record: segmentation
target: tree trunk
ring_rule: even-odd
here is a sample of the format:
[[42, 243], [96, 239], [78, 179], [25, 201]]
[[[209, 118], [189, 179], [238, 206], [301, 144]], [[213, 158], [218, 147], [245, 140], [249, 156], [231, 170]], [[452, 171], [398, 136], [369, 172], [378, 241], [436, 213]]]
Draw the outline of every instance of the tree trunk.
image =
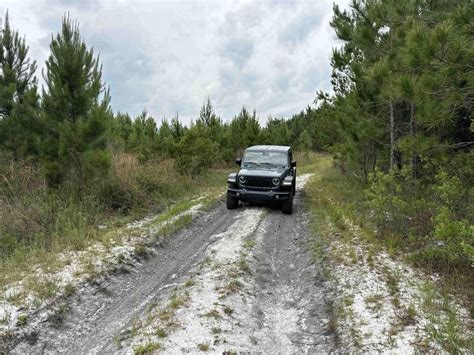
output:
[[395, 133], [394, 112], [393, 103], [391, 99], [389, 104], [390, 106], [390, 169], [391, 171], [394, 167], [395, 161]]
[[[417, 132], [416, 120], [415, 115], [415, 104], [412, 102], [410, 105], [410, 132], [412, 137], [415, 137]], [[417, 153], [413, 151], [412, 160], [412, 175], [415, 180], [418, 176], [418, 160]]]
[[372, 173], [375, 173], [375, 171], [377, 160], [377, 155], [375, 141], [374, 139], [372, 142], [372, 159], [373, 157], [372, 164]]
[[368, 164], [367, 147], [364, 147], [364, 154], [363, 158], [364, 162], [364, 180], [366, 184], [368, 181]]

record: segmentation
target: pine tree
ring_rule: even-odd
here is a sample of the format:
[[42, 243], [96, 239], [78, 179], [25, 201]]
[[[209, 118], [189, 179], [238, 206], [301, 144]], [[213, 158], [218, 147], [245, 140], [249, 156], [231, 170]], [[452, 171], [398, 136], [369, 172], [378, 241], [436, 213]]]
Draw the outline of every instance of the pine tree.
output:
[[169, 122], [166, 118], [163, 118], [162, 122], [158, 131], [158, 139], [159, 145], [158, 149], [163, 156], [168, 157], [173, 157], [175, 154], [176, 148], [179, 141], [174, 138], [173, 129]]
[[131, 134], [128, 138], [127, 146], [128, 150], [138, 154], [139, 160], [143, 162], [153, 157], [162, 147], [158, 137], [159, 132], [155, 121], [144, 109], [141, 114], [137, 116], [133, 122]]
[[37, 81], [34, 75], [37, 67], [35, 62], [28, 58], [29, 48], [26, 44], [25, 39], [20, 37], [18, 32], [11, 29], [8, 12], [6, 14], [4, 27], [0, 34], [0, 145], [11, 151], [16, 159], [30, 155], [37, 155], [38, 143], [37, 131], [39, 131]]
[[468, 0], [456, 2], [423, 2], [407, 0], [386, 0], [382, 1], [354, 0], [349, 10], [342, 11], [336, 6], [331, 24], [344, 45], [334, 51], [332, 60], [335, 116], [344, 138], [344, 144], [340, 147], [347, 160], [363, 167], [364, 176], [378, 164], [383, 168], [410, 165], [414, 179], [423, 175], [423, 162], [441, 149], [469, 149], [473, 141], [472, 118], [474, 98], [472, 94], [473, 72], [472, 60], [473, 56], [472, 23], [474, 8]]
[[101, 68], [98, 57], [94, 56], [93, 50], [88, 48], [80, 35], [78, 23], [67, 16], [63, 17], [61, 33], [52, 38], [50, 46], [51, 53], [46, 63], [46, 70], [44, 74], [46, 88], [43, 92], [43, 119], [47, 130], [47, 134], [43, 142], [43, 167], [50, 187], [60, 185], [65, 179], [71, 179], [76, 186], [82, 189], [90, 179], [107, 173], [110, 163], [110, 159], [106, 146], [105, 134], [108, 122], [112, 116], [109, 105], [110, 99], [108, 92], [104, 87], [101, 77]]
[[[209, 97], [203, 105], [200, 111], [200, 114], [196, 122], [197, 125], [201, 125], [206, 129], [202, 131], [208, 134], [209, 138], [220, 146], [225, 146], [224, 135], [224, 127], [221, 118], [216, 114]], [[223, 158], [220, 155], [218, 158], [219, 159]]]
[[173, 118], [170, 123], [170, 127], [172, 135], [175, 141], [175, 142], [179, 142], [179, 140], [183, 137], [186, 132], [186, 127], [180, 122], [178, 114]]
[[312, 141], [311, 136], [308, 131], [307, 129], [304, 129], [300, 135], [298, 140], [297, 143], [298, 148], [303, 151], [307, 152], [311, 150], [312, 146]]
[[231, 145], [235, 153], [236, 152], [241, 152], [247, 147], [252, 145], [261, 144], [261, 128], [256, 115], [255, 111], [251, 114], [244, 106], [237, 117], [233, 119], [230, 125]]
[[[276, 119], [270, 117], [264, 130], [264, 140], [266, 144], [290, 145], [291, 138], [290, 135], [290, 130], [288, 126], [288, 122], [284, 119]], [[290, 121], [292, 124], [294, 117]]]
[[199, 118], [197, 119], [197, 123], [200, 123], [207, 127], [210, 127], [222, 124], [221, 119], [217, 116], [211, 103], [210, 98], [208, 98], [201, 108]]
[[218, 157], [218, 145], [210, 139], [207, 129], [204, 125], [198, 122], [190, 127], [186, 132], [180, 141], [177, 149], [179, 153], [176, 157], [175, 164], [178, 171], [182, 174], [187, 174], [193, 176], [198, 175], [211, 167]]
[[130, 139], [133, 129], [133, 124], [132, 119], [129, 114], [125, 114], [118, 112], [113, 118], [109, 126], [108, 139], [109, 143], [112, 147], [112, 151], [130, 151], [129, 143]]

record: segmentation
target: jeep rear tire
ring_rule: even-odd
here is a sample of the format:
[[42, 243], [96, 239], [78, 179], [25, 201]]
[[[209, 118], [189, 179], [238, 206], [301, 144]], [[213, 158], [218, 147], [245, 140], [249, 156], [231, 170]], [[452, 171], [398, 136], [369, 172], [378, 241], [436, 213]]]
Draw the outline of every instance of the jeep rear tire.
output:
[[227, 209], [235, 209], [237, 208], [239, 203], [239, 199], [235, 197], [228, 193], [226, 199]]
[[293, 204], [293, 197], [294, 195], [293, 188], [289, 195], [287, 200], [284, 200], [282, 203], [282, 212], [286, 214], [292, 214]]

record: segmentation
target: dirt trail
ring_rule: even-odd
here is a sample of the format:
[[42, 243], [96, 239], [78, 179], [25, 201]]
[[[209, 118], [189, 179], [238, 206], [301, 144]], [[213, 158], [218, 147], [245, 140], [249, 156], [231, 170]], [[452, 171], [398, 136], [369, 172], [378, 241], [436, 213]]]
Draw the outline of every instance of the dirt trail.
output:
[[[188, 227], [170, 237], [166, 246], [156, 246], [154, 255], [93, 286], [86, 286], [74, 296], [68, 310], [62, 314], [59, 322], [54, 319], [39, 325], [35, 333], [13, 349], [12, 353], [93, 353], [132, 352], [134, 347], [152, 342], [159, 343], [165, 352], [193, 352], [201, 350], [216, 352], [229, 351], [257, 351], [267, 353], [327, 352], [334, 349], [333, 335], [328, 331], [329, 316], [326, 308], [324, 283], [317, 269], [311, 262], [308, 233], [308, 217], [304, 211], [301, 187], [308, 179], [307, 175], [299, 178], [293, 216], [267, 207], [244, 207], [229, 212], [221, 201], [211, 211], [200, 216]], [[177, 308], [174, 317], [176, 325], [167, 331], [167, 337], [156, 336], [157, 318], [152, 317], [154, 310], [167, 303], [171, 296], [185, 287], [183, 282], [193, 279], [193, 286], [186, 286], [186, 302]], [[140, 329], [131, 330], [137, 320], [142, 320]]]

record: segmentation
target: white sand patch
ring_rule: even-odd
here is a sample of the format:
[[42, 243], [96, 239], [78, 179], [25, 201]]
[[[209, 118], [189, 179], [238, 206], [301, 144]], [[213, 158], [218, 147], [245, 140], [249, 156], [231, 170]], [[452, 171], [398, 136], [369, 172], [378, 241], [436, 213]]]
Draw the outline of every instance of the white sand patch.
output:
[[303, 189], [305, 185], [311, 178], [311, 177], [315, 175], [312, 173], [308, 173], [306, 174], [300, 175], [296, 177], [296, 190], [299, 191]]
[[252, 234], [255, 230], [262, 217], [263, 209], [247, 209], [235, 217], [236, 221], [229, 229], [222, 233], [212, 236], [212, 238], [218, 241], [210, 248], [210, 252], [213, 256], [216, 263], [229, 264], [239, 259], [241, 250], [243, 239]]
[[[54, 272], [38, 268], [33, 275], [24, 275], [24, 278], [33, 277], [36, 282], [53, 284], [56, 289], [56, 293], [51, 299], [41, 300], [24, 286], [23, 280], [7, 286], [0, 295], [0, 336], [5, 333], [16, 329], [19, 314], [24, 314], [28, 316], [41, 307], [45, 307], [53, 301], [55, 297], [65, 292], [66, 287], [73, 289], [78, 289], [89, 279], [107, 273], [123, 262], [132, 262], [135, 254], [135, 247], [139, 244], [145, 244], [152, 241], [158, 231], [167, 224], [172, 224], [182, 217], [190, 214], [193, 218], [201, 212], [204, 205], [200, 202], [204, 197], [193, 200], [194, 204], [188, 209], [173, 216], [167, 220], [159, 223], [154, 223], [159, 216], [148, 216], [141, 220], [127, 224], [124, 228], [117, 231], [118, 237], [112, 241], [108, 247], [99, 241], [81, 251], [70, 251], [59, 254], [58, 259], [66, 265]], [[17, 300], [17, 295], [23, 296]]]
[[[358, 236], [360, 230], [346, 219], [346, 224], [352, 232], [350, 245], [337, 241], [332, 242], [332, 255], [336, 254], [338, 262], [332, 261], [332, 274], [334, 278], [334, 295], [336, 299], [336, 307], [339, 311], [337, 322], [337, 326], [342, 344], [343, 351], [380, 352], [411, 354], [418, 352], [422, 349], [438, 352], [443, 350], [441, 345], [436, 343], [428, 332], [428, 326], [433, 325], [430, 315], [423, 307], [423, 301], [426, 296], [423, 290], [423, 285], [432, 281], [420, 272], [415, 270], [403, 262], [392, 258], [383, 251], [372, 257], [372, 261], [368, 262], [368, 254], [367, 245], [361, 242]], [[461, 324], [468, 314], [467, 310], [457, 304], [453, 304]], [[435, 302], [443, 303], [443, 297], [435, 291]], [[423, 349], [417, 346], [423, 343]]]
[[[208, 249], [205, 261], [194, 270], [194, 286], [185, 290], [189, 293], [186, 305], [176, 310], [175, 320], [179, 325], [178, 329], [174, 329], [165, 339], [159, 339], [156, 335], [156, 329], [162, 327], [161, 321], [157, 319], [142, 329], [131, 345], [144, 344], [151, 341], [162, 343], [166, 353], [199, 352], [199, 345], [208, 345], [212, 353], [221, 353], [229, 349], [232, 344], [239, 344], [239, 349], [248, 349], [252, 346], [248, 336], [241, 328], [233, 314], [248, 314], [250, 305], [241, 301], [245, 298], [245, 280], [239, 275], [243, 272], [239, 269], [238, 262], [243, 259], [244, 241], [255, 234], [262, 234], [260, 223], [265, 212], [264, 208], [249, 208], [235, 216], [235, 223], [224, 232], [216, 234], [211, 237], [216, 242]], [[232, 291], [227, 287], [233, 282], [238, 282], [241, 288], [237, 291]], [[226, 314], [225, 309], [233, 313]]]
[[[228, 273], [234, 271], [235, 267], [234, 263], [240, 259], [244, 239], [248, 237], [255, 232], [264, 213], [264, 209], [247, 209], [236, 216], [236, 222], [225, 232], [215, 235], [216, 242], [210, 249], [208, 254], [213, 260], [212, 264], [205, 268], [203, 272], [195, 278], [197, 286], [190, 293], [190, 302], [188, 306], [178, 311], [177, 318], [182, 327], [171, 335], [164, 344], [166, 349], [173, 349], [177, 351], [194, 352], [198, 350], [198, 344], [213, 343], [214, 336], [212, 332], [212, 327], [223, 327], [220, 321], [205, 315], [213, 310], [217, 310], [222, 317], [227, 317], [219, 305], [225, 303], [220, 296], [219, 289], [226, 286], [224, 285], [231, 281]], [[213, 351], [222, 353], [229, 346], [217, 347], [212, 345]], [[232, 323], [226, 325], [227, 332]]]
[[300, 319], [303, 319], [299, 311], [296, 307], [289, 307], [285, 305], [294, 302], [293, 296], [294, 290], [288, 287], [280, 287], [273, 290], [278, 295], [278, 299], [270, 298], [271, 302], [266, 302], [260, 305], [262, 311], [264, 315], [262, 327], [255, 332], [255, 337], [260, 340], [256, 350], [263, 351], [263, 353], [280, 353], [283, 351], [286, 353], [297, 353], [301, 351], [296, 344], [291, 339], [291, 335], [299, 333], [298, 323]]

